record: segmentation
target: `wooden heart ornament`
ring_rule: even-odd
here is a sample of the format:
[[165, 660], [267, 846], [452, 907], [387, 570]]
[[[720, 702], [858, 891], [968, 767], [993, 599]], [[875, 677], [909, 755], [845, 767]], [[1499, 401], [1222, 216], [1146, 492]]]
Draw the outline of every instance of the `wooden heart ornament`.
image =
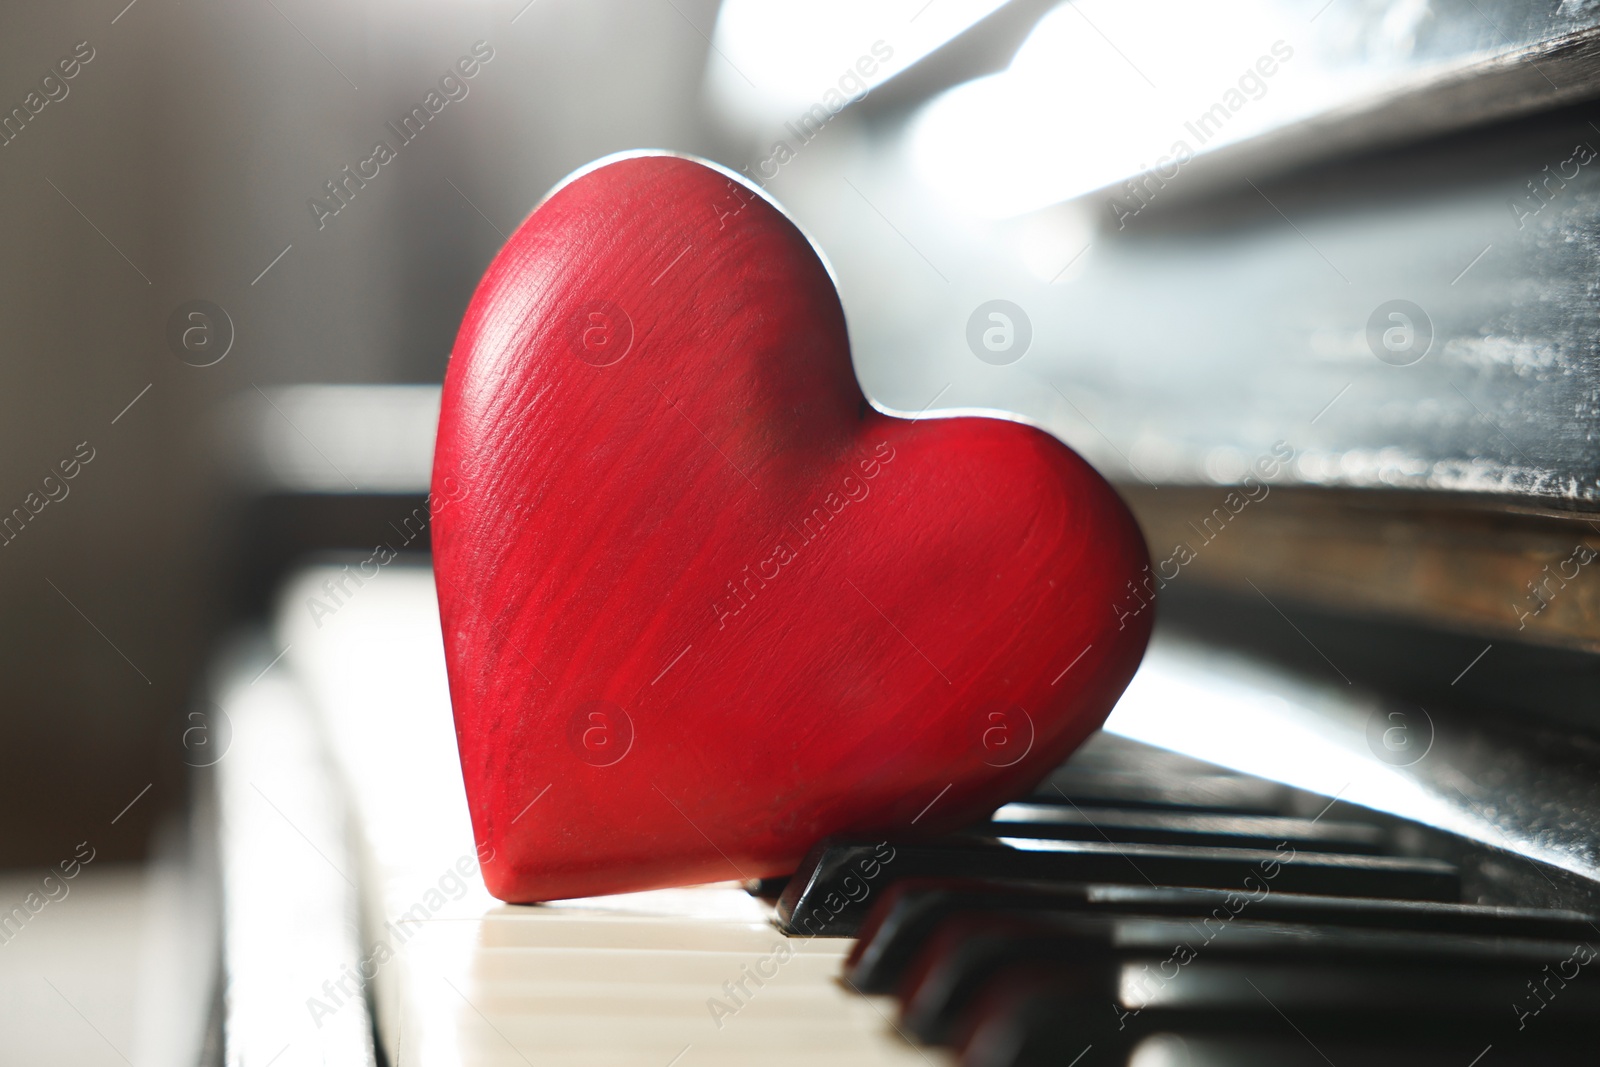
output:
[[1100, 725], [1139, 663], [1153, 614], [1120, 607], [1148, 561], [1139, 529], [1114, 490], [1076, 454], [1042, 431], [998, 418], [889, 418], [866, 404], [853, 373], [843, 313], [828, 271], [802, 233], [772, 204], [727, 173], [681, 157], [651, 155], [610, 160], [567, 182], [527, 219], [492, 263], [468, 308], [446, 377], [433, 478], [434, 561], [460, 756], [487, 888], [503, 900], [525, 902], [787, 873], [817, 839], [836, 832], [941, 832], [971, 821], [1024, 792]]

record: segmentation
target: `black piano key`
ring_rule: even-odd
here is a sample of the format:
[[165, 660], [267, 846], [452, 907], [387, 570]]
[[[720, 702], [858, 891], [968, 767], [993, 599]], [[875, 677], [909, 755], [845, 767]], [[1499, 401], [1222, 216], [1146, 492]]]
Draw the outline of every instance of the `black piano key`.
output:
[[1035, 985], [1063, 986], [1072, 997], [1099, 1010], [1117, 1004], [1116, 974], [1118, 958], [1112, 946], [1111, 920], [1100, 916], [1075, 916], [1072, 921], [1052, 924], [1017, 915], [960, 916], [942, 923], [909, 966], [896, 993], [900, 1000], [899, 1029], [919, 1042], [932, 1045], [959, 1044], [973, 1026], [973, 1007], [1001, 980], [1020, 982], [1023, 973]]
[[1291, 810], [1295, 799], [1306, 796], [1296, 789], [1102, 731], [1094, 735], [1034, 790], [1033, 798], [1044, 803], [1071, 801], [1082, 806], [1150, 808], [1199, 808], [1219, 812], [1266, 814], [1282, 814]]
[[[1327, 1067], [1331, 1064], [1360, 1067], [1591, 1067], [1595, 1057], [1590, 1043], [1566, 1041], [1559, 1044], [1534, 1040], [1512, 1046], [1494, 1045], [1492, 1055], [1485, 1055], [1485, 1045], [1456, 1035], [1397, 1036], [1381, 1041], [1361, 1040], [1359, 1035], [1344, 1034], [1312, 1044], [1284, 1025], [1280, 1036], [1161, 1033], [1142, 1039], [1117, 1066], [1160, 1067]], [[1075, 1067], [1092, 1067], [1088, 1056]], [[1065, 1067], [1070, 1058], [1055, 1061], [1058, 1067]]]
[[1104, 731], [1097, 731], [1084, 742], [1056, 772], [1081, 771], [1105, 772], [1109, 771], [1142, 773], [1153, 778], [1179, 778], [1221, 774], [1236, 774], [1210, 762]]
[[[1168, 1011], [1148, 1006], [1129, 1019], [1126, 1008], [1086, 1003], [1073, 983], [1050, 980], [1020, 967], [1000, 978], [978, 1006], [960, 1051], [961, 1067], [1116, 1067], [1155, 1064], [1189, 1067], [1347, 1067], [1563, 1067], [1594, 1062], [1593, 1042], [1579, 1012], [1593, 1004], [1573, 1008], [1555, 1025], [1540, 1028], [1534, 1016], [1522, 1030], [1508, 1006], [1492, 1003], [1477, 972], [1441, 977], [1434, 973], [1395, 972], [1397, 978], [1437, 984], [1442, 1010], [1429, 1009], [1403, 994], [1375, 1013], [1359, 1014], [1344, 1006], [1308, 1011], [1276, 1011], [1277, 997], [1269, 992], [1272, 1002], [1249, 990], [1260, 1005], [1259, 1011]], [[1305, 977], [1259, 972], [1250, 977], [1259, 990], [1270, 990], [1275, 978], [1293, 985]], [[1323, 977], [1323, 983], [1355, 988], [1367, 983], [1364, 973]], [[1395, 992], [1393, 985], [1379, 982], [1383, 992]]]
[[1301, 849], [1377, 855], [1388, 850], [1389, 833], [1377, 824], [1343, 820], [1193, 811], [1084, 807], [1070, 804], [1014, 803], [998, 808], [987, 825], [976, 828], [976, 832], [1000, 836], [1077, 840], [1185, 844], [1202, 846], [1275, 848], [1280, 842]]
[[956, 879], [906, 879], [891, 885], [880, 895], [858, 928], [857, 939], [845, 961], [844, 978], [853, 989], [864, 994], [885, 995], [896, 992], [907, 968], [940, 923], [954, 915], [972, 913], [1007, 915], [1043, 911], [1082, 912], [1092, 910], [1091, 895], [1094, 886]]
[[[1447, 1048], [1458, 1057], [1453, 1066], [1561, 1062], [1560, 1053], [1582, 1048], [1593, 1063], [1592, 1022], [1600, 1004], [1592, 989], [1565, 1000], [1551, 997], [1543, 1016], [1518, 1017], [1514, 999], [1520, 972], [1479, 966], [1440, 968], [1401, 961], [1381, 968], [1297, 965], [1269, 966], [1222, 963], [1192, 966], [1194, 983], [1207, 989], [1191, 1003], [1147, 1003], [1135, 1012], [1127, 1004], [1099, 1000], [1074, 981], [1019, 967], [1002, 974], [974, 1009], [960, 1045], [963, 1067], [1053, 1067], [1077, 1061], [1077, 1067], [1123, 1063], [1141, 1042], [1166, 1033], [1232, 1039], [1275, 1035], [1324, 1052], [1326, 1043], [1360, 1037], [1372, 1048]], [[1479, 1061], [1486, 1048], [1495, 1048], [1499, 1055]], [[1523, 988], [1522, 1003], [1534, 1000]]]
[[[1073, 1036], [1149, 1033], [1149, 1027], [1238, 1027], [1275, 1013], [1305, 1017], [1308, 1028], [1359, 1017], [1365, 1027], [1429, 1019], [1458, 1028], [1494, 1013], [1503, 1023], [1521, 999], [1541, 1008], [1547, 1028], [1600, 1013], [1600, 981], [1581, 986], [1576, 978], [1597, 952], [1583, 941], [1336, 928], [1241, 919], [1206, 930], [1191, 921], [1060, 913], [993, 915], [962, 913], [942, 923], [904, 976], [901, 1027], [924, 1043], [947, 1043], [972, 1026], [969, 1009], [1002, 977], [1020, 970], [1043, 977], [1070, 1021]], [[1533, 982], [1558, 984], [1556, 993], [1535, 999]]]
[[897, 989], [907, 967], [940, 923], [957, 914], [1022, 915], [1038, 912], [1098, 913], [1130, 917], [1174, 917], [1188, 919], [1205, 931], [1244, 915], [1256, 920], [1353, 928], [1384, 929], [1578, 941], [1600, 936], [1593, 918], [1576, 912], [1545, 909], [1513, 909], [1454, 903], [1317, 896], [1274, 892], [1261, 897], [1229, 890], [1162, 888], [1143, 886], [1068, 886], [990, 881], [908, 880], [896, 883], [878, 898], [861, 928], [846, 965], [846, 980], [862, 993], [887, 994]]
[[775, 902], [781, 895], [789, 880], [788, 875], [746, 880], [743, 887], [750, 895], [769, 902]]
[[1032, 798], [1042, 802], [1070, 802], [1085, 806], [1168, 808], [1193, 808], [1240, 814], [1279, 814], [1289, 809], [1294, 790], [1282, 785], [1251, 776], [1220, 773], [1186, 777], [1158, 777], [1137, 770], [1076, 771], [1070, 764], [1047, 779], [1033, 791]]
[[868, 842], [828, 839], [813, 848], [778, 900], [779, 925], [792, 936], [854, 936], [875, 895], [902, 878], [986, 877], [1070, 884], [1142, 884], [1256, 891], [1267, 884], [1276, 892], [1449, 901], [1460, 900], [1459, 874], [1454, 866], [1441, 860], [1312, 852], [1288, 847], [1273, 850], [1023, 839], [953, 838], [935, 842]]

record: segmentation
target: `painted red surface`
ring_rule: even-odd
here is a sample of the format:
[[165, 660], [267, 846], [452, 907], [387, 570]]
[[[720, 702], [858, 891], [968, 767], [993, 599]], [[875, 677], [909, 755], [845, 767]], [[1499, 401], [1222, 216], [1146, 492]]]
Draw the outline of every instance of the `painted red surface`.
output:
[[1100, 724], [1140, 661], [1152, 612], [1119, 621], [1117, 603], [1148, 560], [1137, 526], [1111, 487], [1075, 454], [1043, 431], [985, 418], [900, 420], [869, 409], [853, 375], [843, 315], [830, 277], [805, 238], [777, 210], [722, 173], [683, 158], [655, 156], [614, 161], [563, 186], [524, 223], [491, 265], [466, 313], [446, 379], [433, 482], [435, 564], [462, 769], [489, 890], [506, 901], [534, 901], [788, 872], [819, 837], [840, 831], [948, 830], [1025, 791]]

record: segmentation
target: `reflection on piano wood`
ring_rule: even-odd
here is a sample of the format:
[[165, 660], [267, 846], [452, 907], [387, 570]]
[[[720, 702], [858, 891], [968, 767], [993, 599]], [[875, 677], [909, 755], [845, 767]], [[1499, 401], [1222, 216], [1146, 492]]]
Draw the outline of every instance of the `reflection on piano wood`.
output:
[[[1102, 732], [1029, 797], [965, 834], [942, 838], [821, 842], [791, 879], [670, 890], [537, 906], [508, 906], [489, 898], [478, 878], [449, 716], [431, 577], [424, 568], [394, 566], [318, 626], [303, 606], [330, 571], [309, 569], [290, 582], [270, 647], [240, 656], [217, 690], [237, 729], [234, 747], [217, 769], [225, 836], [229, 988], [225, 1029], [229, 1063], [622, 1064], [668, 1067], [723, 1063], [1058, 1065], [1500, 1064], [1590, 1062], [1581, 1026], [1600, 1011], [1589, 867], [1555, 832], [1524, 848], [1516, 824], [1479, 824], [1427, 801], [1428, 783], [1373, 759], [1369, 779], [1336, 743], [1323, 747], [1286, 712], [1279, 720], [1281, 782]], [[1182, 656], [1159, 646], [1111, 726], [1140, 737], [1165, 715], [1174, 745], [1193, 740], [1176, 716], [1208, 712], [1211, 735], [1248, 721], [1194, 706]], [[1284, 783], [1334, 780], [1354, 794], [1434, 825]], [[1248, 706], [1250, 691], [1219, 667], [1211, 696]], [[286, 646], [284, 666], [251, 681]], [[1295, 695], [1286, 682], [1271, 699], [1287, 708]]]
[[1247, 522], [1232, 523], [1225, 490], [1167, 486], [1159, 489], [1123, 486], [1156, 557], [1175, 560], [1157, 568], [1159, 588], [1182, 580], [1252, 598], [1260, 592], [1364, 615], [1397, 617], [1458, 632], [1593, 652], [1600, 651], [1600, 582], [1590, 580], [1600, 552], [1600, 533], [1591, 522], [1525, 501], [1496, 512], [1436, 493], [1352, 492], [1334, 494], [1290, 486], [1271, 490], [1271, 503], [1252, 509]]

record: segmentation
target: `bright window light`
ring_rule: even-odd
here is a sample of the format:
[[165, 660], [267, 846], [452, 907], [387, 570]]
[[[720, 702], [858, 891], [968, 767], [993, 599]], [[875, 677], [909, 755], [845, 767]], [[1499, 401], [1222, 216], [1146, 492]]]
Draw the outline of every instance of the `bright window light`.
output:
[[1225, 9], [1166, 0], [1130, 6], [1108, 0], [1077, 0], [1052, 10], [1034, 29], [1006, 71], [959, 85], [929, 102], [912, 123], [907, 147], [917, 179], [962, 211], [989, 219], [1015, 216], [1111, 185], [1155, 166], [1177, 175], [1181, 144], [1188, 154], [1253, 135], [1282, 121], [1286, 111], [1307, 104], [1306, 86], [1324, 75], [1309, 58], [1295, 64], [1296, 46], [1310, 54], [1303, 27], [1284, 24], [1284, 11], [1265, 0], [1248, 0]]
[[708, 60], [707, 85], [713, 102], [725, 116], [741, 124], [758, 126], [787, 120], [819, 103], [833, 109], [872, 90], [1003, 5], [999, 0], [726, 0], [720, 11]]

